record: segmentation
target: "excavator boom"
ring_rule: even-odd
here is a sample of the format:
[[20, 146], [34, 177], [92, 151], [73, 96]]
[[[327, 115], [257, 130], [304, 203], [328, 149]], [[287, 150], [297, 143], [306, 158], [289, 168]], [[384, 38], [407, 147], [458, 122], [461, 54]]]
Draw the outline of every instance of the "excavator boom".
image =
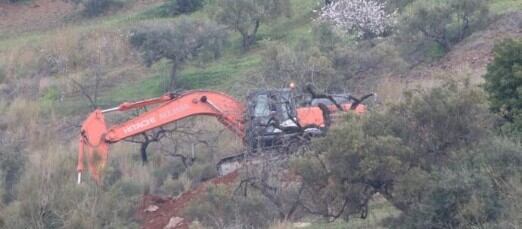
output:
[[[191, 116], [213, 116], [229, 129], [240, 137], [244, 137], [244, 125], [243, 120], [244, 108], [242, 104], [233, 98], [225, 94], [220, 92], [201, 90], [193, 90], [178, 95], [168, 94], [158, 98], [134, 103], [125, 103], [115, 108], [104, 110], [96, 110], [90, 114], [86, 120], [82, 125], [77, 168], [78, 174], [78, 182], [81, 182], [81, 174], [84, 170], [84, 159], [86, 159], [89, 170], [96, 181], [99, 183], [101, 171], [105, 168], [108, 156], [109, 144], [114, 143], [139, 134]], [[123, 123], [108, 128], [105, 122], [104, 113], [134, 109], [153, 104], [158, 104], [153, 109]]]

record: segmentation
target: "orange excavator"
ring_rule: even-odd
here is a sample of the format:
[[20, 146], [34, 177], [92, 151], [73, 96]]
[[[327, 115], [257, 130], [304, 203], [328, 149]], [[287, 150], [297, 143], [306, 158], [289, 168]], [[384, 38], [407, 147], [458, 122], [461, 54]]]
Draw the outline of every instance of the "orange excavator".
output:
[[[306, 93], [297, 96], [294, 88], [266, 90], [258, 90], [248, 94], [246, 103], [241, 102], [225, 93], [207, 90], [193, 90], [180, 93], [168, 93], [160, 97], [132, 103], [126, 102], [116, 107], [104, 110], [98, 109], [91, 113], [81, 126], [77, 168], [78, 176], [78, 183], [81, 183], [81, 177], [84, 170], [84, 160], [88, 161], [87, 166], [94, 180], [99, 183], [101, 179], [101, 174], [107, 164], [109, 151], [109, 145], [165, 125], [193, 116], [212, 116], [243, 140], [249, 152], [255, 152], [269, 148], [283, 148], [289, 151], [303, 144], [302, 140], [307, 140], [313, 137], [325, 135], [336, 112], [353, 110], [357, 113], [364, 113], [367, 107], [360, 103], [374, 94], [369, 94], [358, 99], [348, 94], [322, 94], [316, 93], [312, 86], [308, 85], [305, 89]], [[107, 126], [104, 114], [142, 108], [154, 105], [152, 109], [136, 117], [119, 124]], [[240, 157], [235, 156], [221, 161], [235, 160]]]

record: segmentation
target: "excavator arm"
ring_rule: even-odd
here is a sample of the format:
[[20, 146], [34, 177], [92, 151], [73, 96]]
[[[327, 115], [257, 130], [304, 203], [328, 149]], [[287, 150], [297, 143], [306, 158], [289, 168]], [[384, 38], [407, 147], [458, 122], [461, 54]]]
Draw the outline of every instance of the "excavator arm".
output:
[[[124, 103], [117, 107], [105, 110], [98, 109], [91, 113], [82, 125], [79, 145], [77, 171], [78, 171], [78, 183], [81, 183], [81, 176], [84, 169], [84, 160], [87, 160], [87, 166], [92, 176], [96, 182], [100, 182], [101, 176], [101, 172], [106, 167], [109, 151], [109, 145], [125, 139], [185, 118], [193, 116], [213, 116], [225, 126], [241, 138], [244, 136], [244, 118], [245, 108], [241, 103], [232, 97], [220, 92], [201, 90], [196, 90], [192, 91], [188, 91], [178, 95], [170, 93], [160, 97], [143, 101], [132, 103]], [[145, 113], [126, 122], [109, 127], [107, 127], [104, 116], [105, 113], [135, 109], [156, 104], [157, 106]]]

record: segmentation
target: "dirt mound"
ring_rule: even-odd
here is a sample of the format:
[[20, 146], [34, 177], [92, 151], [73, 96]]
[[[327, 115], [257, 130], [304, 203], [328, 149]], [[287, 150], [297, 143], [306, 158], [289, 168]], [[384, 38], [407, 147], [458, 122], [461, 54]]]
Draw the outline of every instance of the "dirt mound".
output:
[[[142, 228], [147, 229], [160, 229], [165, 227], [173, 217], [179, 217], [190, 202], [196, 199], [203, 194], [209, 185], [225, 184], [226, 185], [234, 183], [239, 176], [239, 172], [235, 171], [225, 176], [212, 179], [201, 184], [196, 188], [186, 192], [175, 198], [166, 198], [150, 195], [144, 196], [142, 201], [136, 212], [136, 218], [142, 222]], [[176, 228], [184, 229], [188, 227], [188, 222], [184, 219]]]

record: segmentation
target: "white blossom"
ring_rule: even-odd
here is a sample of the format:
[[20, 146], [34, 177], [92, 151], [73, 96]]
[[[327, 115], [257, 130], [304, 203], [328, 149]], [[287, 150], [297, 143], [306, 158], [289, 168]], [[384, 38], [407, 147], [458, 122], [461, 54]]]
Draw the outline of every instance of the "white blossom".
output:
[[331, 22], [337, 27], [345, 32], [354, 33], [360, 38], [367, 38], [383, 36], [391, 27], [393, 23], [394, 14], [389, 14], [385, 11], [385, 7], [384, 3], [381, 3], [374, 0], [337, 0], [331, 4], [324, 6], [321, 10], [319, 17], [320, 20]]

